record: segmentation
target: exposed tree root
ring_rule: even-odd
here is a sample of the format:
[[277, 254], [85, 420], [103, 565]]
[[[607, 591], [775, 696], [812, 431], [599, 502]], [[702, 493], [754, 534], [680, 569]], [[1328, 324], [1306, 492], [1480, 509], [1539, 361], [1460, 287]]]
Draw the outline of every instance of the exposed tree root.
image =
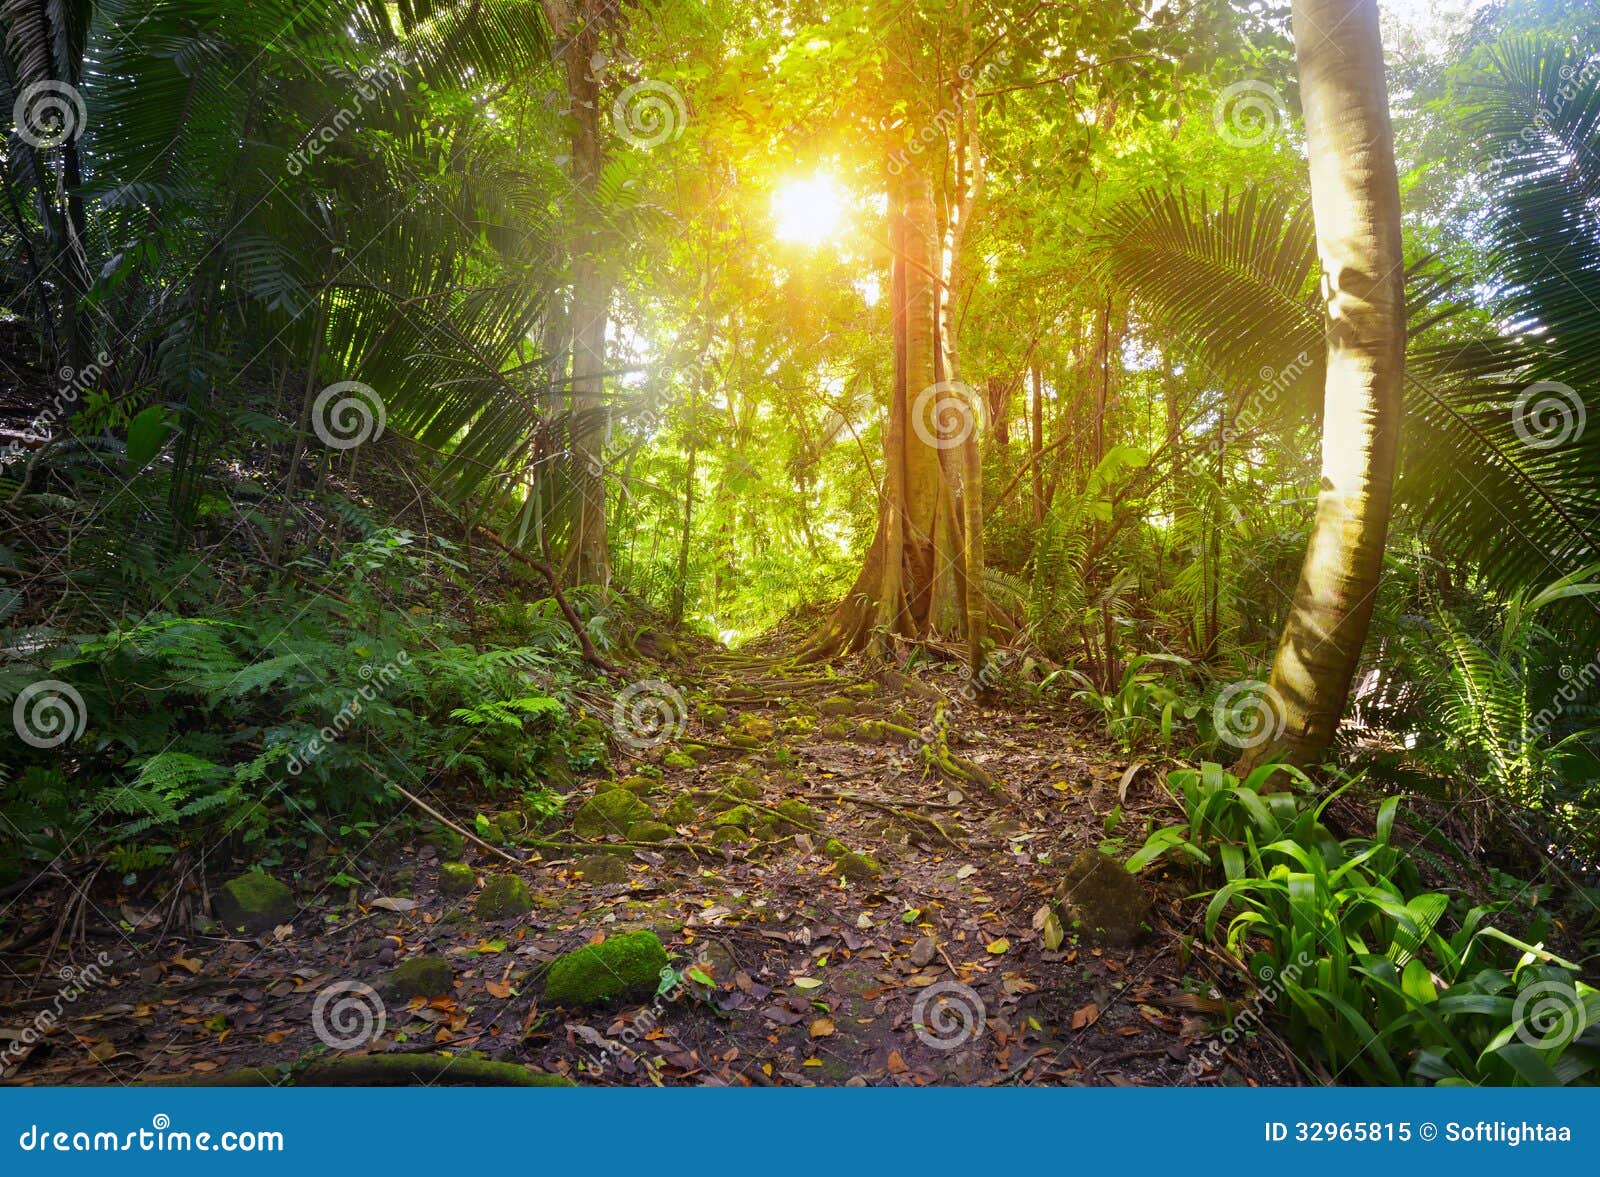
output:
[[393, 1053], [304, 1059], [281, 1067], [245, 1067], [203, 1075], [186, 1075], [148, 1080], [146, 1086], [257, 1087], [269, 1086], [332, 1087], [355, 1086], [392, 1087], [431, 1086], [550, 1087], [572, 1087], [577, 1085], [563, 1076], [533, 1071], [520, 1065], [476, 1058], [430, 1054]]

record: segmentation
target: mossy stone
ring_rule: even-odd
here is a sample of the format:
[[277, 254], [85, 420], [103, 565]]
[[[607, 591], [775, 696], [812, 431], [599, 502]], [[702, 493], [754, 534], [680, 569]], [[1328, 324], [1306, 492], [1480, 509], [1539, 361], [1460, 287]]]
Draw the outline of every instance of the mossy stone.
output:
[[466, 894], [473, 890], [476, 885], [476, 876], [471, 867], [463, 863], [448, 862], [440, 865], [438, 888], [441, 894], [449, 896], [457, 896]]
[[662, 815], [662, 820], [673, 827], [684, 825], [694, 822], [699, 817], [693, 801], [688, 795], [680, 795], [668, 805]]
[[761, 785], [757, 781], [741, 775], [732, 775], [724, 779], [725, 790], [729, 795], [748, 800], [758, 799], [762, 793]]
[[747, 805], [737, 805], [718, 814], [712, 819], [712, 825], [717, 828], [730, 827], [748, 828], [756, 821], [756, 813]]
[[689, 755], [681, 750], [673, 750], [662, 757], [661, 763], [664, 768], [683, 770], [695, 768], [696, 761]]
[[740, 716], [739, 721], [740, 732], [747, 737], [760, 741], [770, 740], [776, 733], [776, 728], [772, 720], [758, 715], [748, 713]]
[[849, 852], [834, 861], [834, 869], [840, 874], [854, 881], [864, 881], [881, 875], [882, 867], [873, 856], [861, 853]]
[[819, 824], [814, 811], [806, 802], [792, 798], [781, 802], [775, 807], [784, 819], [779, 826], [782, 830], [794, 832], [815, 830]]
[[424, 839], [424, 844], [432, 846], [439, 850], [441, 857], [448, 858], [458, 858], [464, 851], [465, 841], [459, 833], [447, 827], [441, 827], [431, 831]]
[[659, 777], [648, 776], [640, 774], [632, 774], [617, 781], [616, 786], [642, 798], [659, 791], [662, 787]]
[[1084, 935], [1095, 943], [1112, 947], [1127, 947], [1138, 941], [1152, 905], [1152, 897], [1142, 882], [1116, 859], [1093, 850], [1086, 850], [1075, 857], [1068, 866], [1057, 888], [1056, 897], [1064, 921], [1077, 923]]
[[749, 841], [744, 831], [737, 826], [727, 826], [715, 830], [710, 837], [710, 845], [717, 846], [742, 845]]
[[644, 802], [627, 790], [614, 788], [597, 794], [581, 806], [574, 815], [572, 826], [574, 833], [583, 838], [597, 838], [612, 834], [624, 835], [633, 824], [650, 819], [653, 815]]
[[532, 909], [533, 903], [527, 886], [519, 876], [502, 874], [490, 878], [478, 895], [475, 906], [476, 915], [485, 920], [499, 920], [527, 913]]
[[816, 723], [813, 719], [803, 716], [796, 716], [785, 719], [781, 725], [781, 730], [788, 735], [806, 735], [816, 730]]
[[407, 959], [380, 979], [377, 988], [384, 996], [402, 999], [417, 997], [434, 997], [450, 993], [453, 987], [453, 972], [448, 960], [435, 956], [415, 956]]
[[727, 742], [735, 747], [747, 750], [756, 750], [762, 748], [762, 741], [756, 737], [737, 732], [727, 735]]
[[598, 945], [590, 945], [557, 958], [549, 970], [544, 997], [547, 1004], [569, 1008], [584, 1008], [625, 1000], [646, 1000], [659, 988], [661, 972], [668, 964], [667, 954], [654, 932], [642, 930], [610, 937]]
[[704, 763], [714, 758], [716, 754], [714, 749], [698, 743], [683, 743], [680, 749], [696, 763]]
[[504, 811], [495, 815], [492, 822], [503, 838], [508, 841], [514, 841], [521, 836], [524, 831], [525, 825], [524, 817], [521, 813], [513, 811]]
[[573, 866], [583, 877], [586, 882], [603, 885], [626, 883], [629, 877], [627, 867], [621, 859], [611, 854], [595, 854], [577, 859]]
[[822, 700], [818, 705], [819, 712], [824, 716], [840, 717], [853, 715], [856, 709], [856, 701], [840, 696], [834, 696]]
[[629, 829], [629, 841], [648, 843], [668, 841], [674, 837], [675, 832], [672, 826], [659, 821], [652, 820], [637, 823]]
[[820, 734], [827, 739], [844, 740], [849, 738], [853, 730], [851, 724], [843, 720], [836, 720], [823, 726], [820, 730]]
[[851, 853], [848, 847], [836, 837], [828, 837], [823, 845], [823, 851], [828, 857], [837, 859]]
[[257, 934], [292, 921], [298, 912], [290, 887], [261, 871], [252, 871], [227, 881], [213, 894], [213, 906], [217, 918], [228, 928]]
[[709, 725], [719, 725], [726, 722], [728, 714], [727, 708], [723, 706], [714, 704], [707, 704], [697, 708], [702, 721]]

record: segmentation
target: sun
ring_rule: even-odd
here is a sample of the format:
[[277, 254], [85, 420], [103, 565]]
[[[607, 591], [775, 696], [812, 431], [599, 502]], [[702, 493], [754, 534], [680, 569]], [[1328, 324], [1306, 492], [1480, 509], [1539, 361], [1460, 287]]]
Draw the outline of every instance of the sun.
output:
[[812, 177], [792, 179], [784, 182], [774, 194], [773, 211], [777, 235], [780, 239], [799, 244], [816, 246], [832, 238], [840, 226], [844, 210], [844, 195], [833, 177], [824, 173], [818, 173]]

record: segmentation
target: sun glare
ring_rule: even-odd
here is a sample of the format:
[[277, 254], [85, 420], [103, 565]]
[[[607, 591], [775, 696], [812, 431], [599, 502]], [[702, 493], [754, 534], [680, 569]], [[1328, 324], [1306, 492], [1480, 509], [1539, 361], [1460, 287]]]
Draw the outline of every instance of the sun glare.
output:
[[843, 194], [832, 176], [820, 173], [812, 177], [785, 181], [776, 192], [772, 203], [777, 235], [780, 239], [800, 244], [815, 246], [833, 237], [839, 227], [843, 212]]

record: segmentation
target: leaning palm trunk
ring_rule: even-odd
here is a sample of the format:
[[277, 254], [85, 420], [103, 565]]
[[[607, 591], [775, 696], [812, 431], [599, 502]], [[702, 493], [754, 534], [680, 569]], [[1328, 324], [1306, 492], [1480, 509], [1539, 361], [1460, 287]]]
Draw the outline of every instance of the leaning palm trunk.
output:
[[1305, 116], [1313, 208], [1326, 304], [1326, 376], [1321, 485], [1308, 549], [1272, 669], [1270, 684], [1282, 726], [1274, 738], [1245, 751], [1246, 764], [1274, 757], [1302, 765], [1318, 762], [1332, 742], [1369, 627], [1386, 540], [1396, 457], [1404, 359], [1404, 277], [1399, 201], [1376, 0], [1293, 0], [1293, 21]]

